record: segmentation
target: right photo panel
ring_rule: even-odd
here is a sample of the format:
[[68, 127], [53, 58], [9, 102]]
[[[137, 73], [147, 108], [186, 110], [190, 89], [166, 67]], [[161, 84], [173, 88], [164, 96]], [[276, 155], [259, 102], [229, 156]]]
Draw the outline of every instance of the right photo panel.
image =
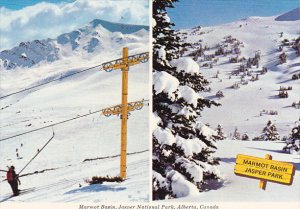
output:
[[230, 0], [152, 0], [153, 16], [152, 22], [153, 34], [152, 44], [153, 48], [153, 87], [152, 142], [152, 200], [177, 200], [190, 202], [300, 202], [300, 9], [299, 0], [248, 0], [244, 1]]

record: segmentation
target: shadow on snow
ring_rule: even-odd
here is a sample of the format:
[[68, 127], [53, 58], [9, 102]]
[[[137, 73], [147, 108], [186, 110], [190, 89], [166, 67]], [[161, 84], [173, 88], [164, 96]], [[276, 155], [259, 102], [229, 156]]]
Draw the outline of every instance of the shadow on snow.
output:
[[220, 158], [221, 160], [221, 162], [230, 163], [235, 163], [236, 162], [236, 158]]
[[257, 148], [251, 147], [247, 147], [247, 148], [260, 150], [265, 151], [273, 152], [277, 153], [286, 154], [290, 154], [286, 152], [287, 151], [281, 150], [277, 150], [269, 149]]
[[71, 194], [83, 192], [105, 192], [109, 191], [116, 192], [122, 191], [128, 189], [125, 187], [118, 187], [110, 185], [107, 185], [96, 184], [92, 185], [76, 189], [67, 192], [64, 194]]

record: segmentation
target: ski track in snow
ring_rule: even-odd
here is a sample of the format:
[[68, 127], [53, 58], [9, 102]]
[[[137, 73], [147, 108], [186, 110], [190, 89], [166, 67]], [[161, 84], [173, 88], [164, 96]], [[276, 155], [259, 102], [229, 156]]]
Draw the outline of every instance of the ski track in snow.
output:
[[[120, 196], [120, 199], [124, 201], [132, 201], [136, 199], [140, 201], [147, 201], [149, 197], [142, 189], [144, 187], [148, 187], [148, 182], [143, 178], [148, 178], [148, 162], [147, 158], [149, 154], [148, 152], [133, 156], [128, 156], [128, 177], [129, 179], [121, 183], [105, 183], [101, 185], [87, 185], [84, 181], [85, 178], [89, 178], [93, 175], [97, 175], [97, 173], [104, 173], [117, 176], [119, 167], [119, 160], [118, 158], [111, 160], [100, 160], [97, 162], [89, 162], [70, 167], [69, 166], [55, 171], [50, 171], [40, 174], [21, 178], [22, 183], [20, 186], [21, 189], [25, 189], [31, 185], [34, 185], [39, 182], [44, 182], [35, 187], [34, 191], [15, 197], [9, 199], [9, 201], [34, 202], [44, 201], [59, 202], [89, 201], [94, 202], [107, 201], [111, 200], [112, 196], [116, 195]], [[1, 201], [11, 194], [7, 193], [0, 196], [0, 202]], [[50, 178], [52, 183], [45, 181], [45, 178]], [[7, 182], [2, 182], [2, 187], [6, 184], [8, 185], [4, 187], [9, 187]], [[5, 192], [9, 192], [10, 188], [5, 190]], [[80, 183], [83, 187], [78, 187]], [[135, 183], [131, 183], [133, 179]], [[137, 166], [140, 169], [136, 169]]]

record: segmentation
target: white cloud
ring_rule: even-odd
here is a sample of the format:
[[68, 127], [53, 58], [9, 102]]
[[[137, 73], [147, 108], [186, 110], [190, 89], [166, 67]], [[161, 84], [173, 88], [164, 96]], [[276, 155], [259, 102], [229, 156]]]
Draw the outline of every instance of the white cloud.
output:
[[149, 19], [148, 0], [78, 0], [72, 3], [56, 4], [43, 2], [18, 10], [10, 10], [0, 6], [0, 50], [12, 48], [23, 41], [30, 41], [35, 39], [54, 38], [62, 33], [68, 32], [84, 25], [96, 18], [114, 22], [149, 25], [148, 20]]

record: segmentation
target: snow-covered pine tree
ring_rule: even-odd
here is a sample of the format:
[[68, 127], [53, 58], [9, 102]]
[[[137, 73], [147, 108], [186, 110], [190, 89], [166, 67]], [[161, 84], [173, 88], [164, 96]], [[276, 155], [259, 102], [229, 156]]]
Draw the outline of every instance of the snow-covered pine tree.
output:
[[271, 141], [280, 140], [280, 137], [276, 127], [275, 124], [273, 124], [271, 120], [269, 120], [266, 126], [266, 128], [265, 126], [262, 132], [262, 135], [260, 137], [261, 140], [266, 141]]
[[291, 132], [291, 137], [290, 135], [291, 138], [300, 140], [300, 123], [298, 124], [293, 128]]
[[153, 129], [153, 199], [164, 199], [174, 197], [180, 197], [198, 193], [206, 188], [208, 180], [219, 178], [219, 172], [215, 165], [218, 165], [218, 160], [211, 155], [216, 151], [215, 138], [216, 132], [205, 125], [200, 120], [200, 113], [205, 106], [210, 107], [214, 102], [204, 99], [198, 93], [204, 89], [208, 82], [200, 73], [198, 64], [190, 58], [179, 58], [181, 50], [183, 46], [180, 42], [180, 39], [172, 29], [173, 24], [167, 14], [166, 8], [172, 8], [173, 4], [176, 0], [163, 1], [159, 0], [153, 0], [153, 36], [154, 40], [153, 45], [153, 115], [155, 123]]
[[222, 140], [226, 139], [226, 135], [224, 134], [222, 126], [219, 124], [218, 125], [216, 129], [217, 135], [217, 140]]
[[247, 133], [244, 133], [241, 138], [242, 141], [248, 141], [249, 139], [249, 137]]
[[288, 151], [292, 154], [300, 154], [300, 124], [298, 123], [292, 130], [290, 135], [288, 138], [287, 136], [285, 141], [286, 145], [283, 149], [283, 150]]
[[232, 140], [241, 140], [241, 135], [238, 130], [236, 126], [233, 134]]

